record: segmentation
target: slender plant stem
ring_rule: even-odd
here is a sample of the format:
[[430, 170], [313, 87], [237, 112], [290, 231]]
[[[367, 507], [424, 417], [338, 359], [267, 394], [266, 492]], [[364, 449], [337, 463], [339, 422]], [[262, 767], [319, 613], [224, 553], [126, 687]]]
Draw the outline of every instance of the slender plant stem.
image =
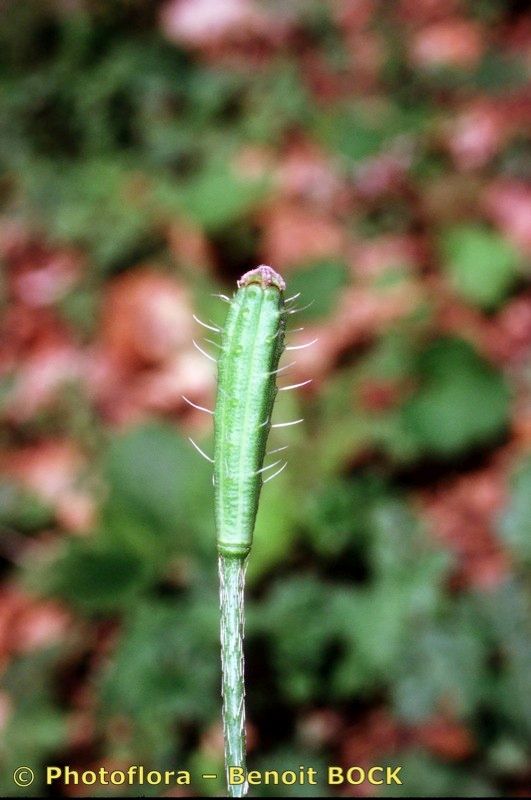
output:
[[247, 792], [247, 782], [233, 786], [229, 781], [229, 767], [240, 767], [246, 770], [244, 657], [243, 650], [244, 626], [244, 605], [245, 559], [237, 557], [219, 555], [219, 562], [221, 622], [220, 626], [221, 640], [223, 715], [225, 750], [225, 765], [229, 797], [244, 797]]

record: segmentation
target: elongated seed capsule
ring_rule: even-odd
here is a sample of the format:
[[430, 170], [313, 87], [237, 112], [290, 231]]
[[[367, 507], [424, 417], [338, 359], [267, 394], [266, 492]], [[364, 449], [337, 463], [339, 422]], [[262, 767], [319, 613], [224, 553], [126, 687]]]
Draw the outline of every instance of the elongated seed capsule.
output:
[[[271, 268], [263, 265], [243, 275], [238, 284], [238, 291], [233, 298], [222, 335], [222, 343], [218, 365], [218, 391], [214, 415], [215, 437], [214, 472], [216, 528], [219, 556], [223, 718], [227, 780], [230, 767], [245, 768], [245, 702], [243, 638], [244, 632], [244, 588], [245, 560], [250, 550], [264, 471], [268, 470], [263, 464], [273, 405], [277, 391], [276, 382], [278, 362], [284, 346], [285, 319], [283, 293], [285, 287], [283, 279]], [[247, 783], [231, 786], [228, 780], [229, 797], [243, 797], [247, 790]]]
[[285, 288], [284, 280], [271, 267], [261, 266], [243, 275], [239, 282], [222, 334], [222, 347], [218, 361], [218, 392], [214, 416], [215, 438], [214, 466], [215, 478], [215, 506], [218, 550], [221, 555], [245, 557], [250, 551], [260, 492], [263, 480], [260, 471], [263, 465], [272, 409], [277, 391], [275, 374], [284, 345], [285, 322], [283, 292]]

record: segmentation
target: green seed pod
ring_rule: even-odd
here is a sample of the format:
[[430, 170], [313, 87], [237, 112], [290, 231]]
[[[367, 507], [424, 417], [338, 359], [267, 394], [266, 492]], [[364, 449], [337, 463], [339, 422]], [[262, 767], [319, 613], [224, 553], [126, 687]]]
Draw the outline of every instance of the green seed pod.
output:
[[[215, 507], [220, 586], [220, 624], [225, 762], [229, 797], [245, 797], [248, 783], [230, 785], [230, 767], [246, 768], [244, 655], [243, 651], [245, 564], [250, 551], [262, 485], [283, 470], [287, 462], [263, 481], [264, 472], [274, 468], [280, 461], [263, 466], [270, 427], [284, 427], [301, 423], [302, 419], [271, 425], [271, 416], [277, 391], [276, 376], [290, 366], [277, 368], [284, 346], [286, 315], [296, 313], [296, 309], [285, 310], [299, 295], [284, 300], [285, 282], [271, 267], [263, 265], [246, 273], [238, 282], [238, 289], [232, 300], [220, 295], [231, 306], [223, 330], [195, 318], [200, 325], [221, 335], [220, 353], [218, 361], [218, 388], [215, 412], [182, 398], [194, 408], [214, 415], [215, 449], [213, 460], [190, 438], [200, 454], [214, 465]], [[280, 389], [286, 391], [308, 384], [310, 380]], [[194, 341], [196, 348], [211, 360], [215, 359]], [[285, 349], [297, 350], [310, 346], [311, 342]]]
[[245, 274], [238, 282], [238, 290], [234, 296], [222, 335], [221, 349], [218, 364], [218, 391], [214, 415], [215, 437], [214, 467], [215, 505], [218, 550], [220, 555], [244, 558], [250, 551], [262, 482], [263, 464], [272, 411], [277, 391], [276, 376], [279, 359], [284, 347], [285, 318], [284, 307], [284, 281], [271, 267], [260, 266]]
[[[284, 348], [285, 318], [284, 281], [272, 268], [263, 265], [246, 273], [238, 282], [238, 289], [232, 300], [222, 296], [231, 306], [221, 335], [221, 348], [218, 363], [218, 389], [214, 417], [215, 440], [214, 459], [210, 458], [193, 442], [200, 453], [214, 464], [215, 508], [220, 585], [220, 620], [225, 760], [229, 797], [244, 797], [247, 791], [247, 784], [231, 785], [229, 779], [230, 767], [246, 768], [244, 657], [243, 653], [245, 560], [250, 551], [264, 472], [275, 467], [278, 462], [263, 467], [274, 401], [277, 393], [276, 378], [279, 360]], [[216, 328], [197, 320], [203, 326], [218, 332]], [[188, 400], [195, 409], [205, 410]]]

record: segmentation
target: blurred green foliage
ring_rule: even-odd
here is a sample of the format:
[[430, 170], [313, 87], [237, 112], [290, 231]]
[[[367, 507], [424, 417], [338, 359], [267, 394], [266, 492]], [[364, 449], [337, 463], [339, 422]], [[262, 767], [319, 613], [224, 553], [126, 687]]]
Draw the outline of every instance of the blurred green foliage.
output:
[[529, 538], [527, 528], [531, 515], [531, 461], [528, 459], [522, 463], [513, 479], [513, 486], [510, 501], [500, 520], [500, 532], [519, 561], [527, 565], [531, 557], [531, 543]]
[[518, 274], [518, 256], [514, 249], [500, 236], [480, 227], [462, 226], [447, 232], [443, 239], [443, 254], [448, 264], [449, 273], [457, 291], [466, 299], [483, 308], [489, 309], [497, 306], [506, 296], [516, 281]]
[[473, 447], [491, 441], [503, 432], [508, 420], [508, 390], [501, 375], [480, 358], [467, 343], [457, 340], [440, 340], [421, 354], [416, 366], [416, 373], [420, 378], [419, 390], [405, 404], [402, 410], [402, 419], [404, 427], [419, 449], [441, 456], [454, 456]]
[[174, 552], [207, 556], [210, 552], [209, 537], [212, 533], [212, 493], [207, 465], [198, 461], [188, 442], [172, 429], [158, 425], [134, 430], [111, 441], [103, 458], [102, 470], [109, 488], [109, 496], [101, 511], [100, 529], [87, 541], [83, 540], [67, 543], [62, 557], [42, 580], [50, 580], [50, 590], [65, 596], [72, 604], [90, 611], [102, 611], [122, 608], [155, 582]]
[[347, 285], [348, 273], [346, 265], [333, 261], [327, 261], [309, 265], [304, 268], [294, 272], [290, 277], [290, 296], [299, 295], [313, 298], [307, 308], [301, 309], [304, 320], [313, 320], [333, 313], [342, 289]]

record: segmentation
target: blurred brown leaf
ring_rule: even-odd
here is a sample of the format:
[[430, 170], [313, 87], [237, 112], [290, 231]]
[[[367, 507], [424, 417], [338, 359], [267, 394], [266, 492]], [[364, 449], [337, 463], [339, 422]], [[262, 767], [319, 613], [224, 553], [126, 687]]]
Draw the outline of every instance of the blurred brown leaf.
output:
[[426, 517], [429, 528], [439, 543], [450, 549], [456, 557], [455, 584], [461, 587], [473, 587], [487, 590], [498, 586], [507, 576], [510, 566], [509, 556], [495, 533], [495, 516], [501, 509], [506, 501], [505, 473], [500, 464], [493, 463], [487, 467], [452, 479], [443, 480], [439, 484], [420, 493], [421, 506]]

